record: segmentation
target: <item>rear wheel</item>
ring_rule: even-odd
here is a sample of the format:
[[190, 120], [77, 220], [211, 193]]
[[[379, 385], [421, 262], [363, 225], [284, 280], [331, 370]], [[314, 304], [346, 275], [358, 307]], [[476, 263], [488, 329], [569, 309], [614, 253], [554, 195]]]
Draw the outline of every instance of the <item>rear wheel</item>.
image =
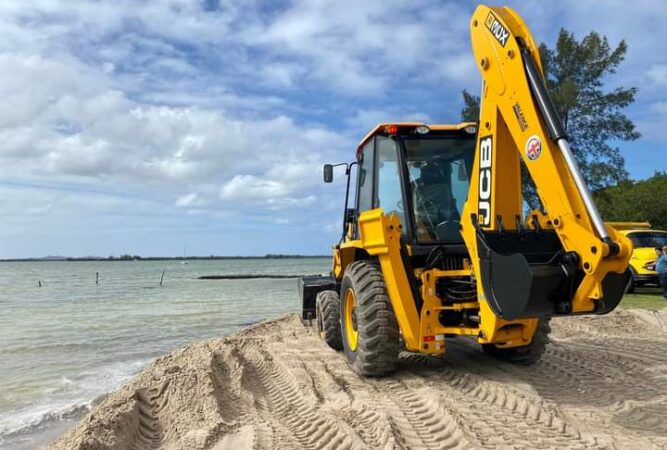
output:
[[353, 371], [361, 376], [382, 376], [394, 370], [399, 353], [399, 331], [395, 316], [388, 296], [382, 274], [377, 265], [367, 261], [359, 261], [348, 265], [342, 281], [341, 293], [342, 337], [345, 355]]
[[316, 313], [318, 333], [323, 340], [334, 350], [340, 350], [343, 348], [342, 343], [340, 320], [340, 303], [338, 294], [335, 291], [329, 290], [318, 292], [316, 299]]
[[548, 336], [551, 330], [549, 323], [550, 319], [540, 319], [537, 329], [530, 344], [526, 346], [507, 348], [499, 348], [492, 344], [481, 344], [484, 352], [497, 358], [502, 359], [515, 364], [526, 365], [534, 364], [540, 360], [544, 352], [549, 341]]

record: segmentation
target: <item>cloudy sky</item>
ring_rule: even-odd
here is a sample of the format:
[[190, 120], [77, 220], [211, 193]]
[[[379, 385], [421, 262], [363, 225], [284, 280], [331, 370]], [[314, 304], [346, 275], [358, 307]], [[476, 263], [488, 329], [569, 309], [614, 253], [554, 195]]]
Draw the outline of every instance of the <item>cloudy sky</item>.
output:
[[[188, 255], [290, 253], [325, 254], [338, 234], [342, 212], [342, 177], [336, 185], [321, 184], [321, 164], [352, 159], [356, 142], [377, 122], [408, 119], [445, 123], [458, 121], [463, 87], [477, 93], [481, 81], [474, 67], [467, 28], [473, 2], [318, 0], [273, 1], [159, 0], [84, 1], [80, 0], [0, 1], [0, 258], [54, 255], [103, 255], [127, 253], [146, 255]], [[667, 9], [659, 1], [616, 1], [598, 2], [580, 0], [556, 2], [510, 2], [525, 17], [537, 40], [552, 45], [562, 25], [580, 37], [594, 29], [608, 36], [613, 46], [624, 37], [630, 46], [627, 60], [607, 86], [639, 86], [638, 100], [628, 112], [643, 136], [636, 143], [620, 145], [632, 178], [644, 178], [667, 168], [667, 138], [664, 131], [667, 115]]]

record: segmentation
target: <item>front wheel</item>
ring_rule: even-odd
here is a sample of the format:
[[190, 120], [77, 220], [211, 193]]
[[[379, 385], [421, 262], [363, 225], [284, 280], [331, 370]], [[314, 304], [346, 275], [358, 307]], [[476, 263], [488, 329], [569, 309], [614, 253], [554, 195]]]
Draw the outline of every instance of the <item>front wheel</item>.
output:
[[354, 372], [363, 376], [382, 376], [394, 370], [399, 353], [399, 329], [385, 285], [382, 273], [378, 266], [368, 261], [358, 261], [347, 266], [341, 287], [341, 317], [343, 349], [349, 364]]
[[537, 329], [530, 344], [526, 346], [506, 348], [499, 348], [492, 344], [481, 344], [484, 352], [495, 357], [515, 364], [524, 365], [532, 365], [540, 360], [544, 352], [549, 341], [548, 336], [551, 330], [550, 325], [550, 319], [540, 319]]

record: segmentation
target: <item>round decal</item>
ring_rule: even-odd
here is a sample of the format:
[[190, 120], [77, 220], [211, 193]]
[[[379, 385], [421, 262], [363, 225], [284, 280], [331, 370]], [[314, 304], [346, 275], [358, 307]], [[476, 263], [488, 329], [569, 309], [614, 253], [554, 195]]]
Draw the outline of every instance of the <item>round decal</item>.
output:
[[541, 141], [538, 136], [535, 135], [530, 137], [526, 143], [525, 150], [526, 155], [528, 159], [532, 161], [536, 160], [540, 157], [542, 149]]

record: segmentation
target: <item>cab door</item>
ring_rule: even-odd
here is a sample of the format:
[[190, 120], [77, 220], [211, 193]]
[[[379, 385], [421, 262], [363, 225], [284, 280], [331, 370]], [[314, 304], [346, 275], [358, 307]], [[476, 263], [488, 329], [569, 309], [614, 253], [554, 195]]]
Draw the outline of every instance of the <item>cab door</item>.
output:
[[356, 198], [356, 216], [358, 217], [361, 212], [374, 208], [374, 204], [375, 166], [375, 137], [364, 146], [361, 152], [361, 157], [358, 164]]
[[[409, 226], [406, 222], [405, 207], [406, 202], [404, 196], [401, 160], [399, 152], [399, 146], [392, 138], [384, 136], [376, 136], [367, 143], [362, 149], [358, 170], [356, 200], [356, 218], [364, 211], [382, 207], [384, 214], [394, 214], [398, 216], [403, 226], [402, 230], [405, 234]], [[356, 228], [354, 236], [358, 237]]]

